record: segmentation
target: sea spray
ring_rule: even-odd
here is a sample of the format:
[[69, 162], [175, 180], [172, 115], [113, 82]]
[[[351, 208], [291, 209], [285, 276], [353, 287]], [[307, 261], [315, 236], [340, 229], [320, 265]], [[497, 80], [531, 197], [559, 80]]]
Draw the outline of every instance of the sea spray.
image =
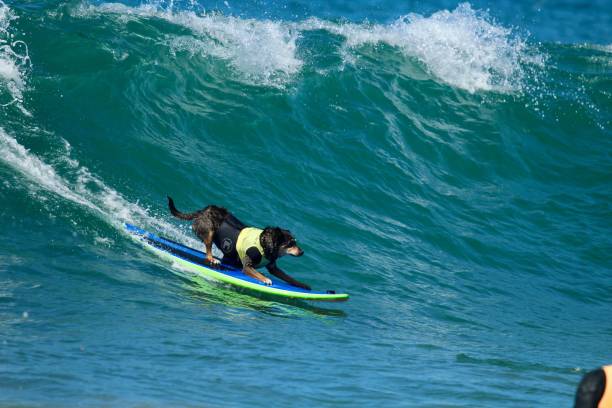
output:
[[511, 29], [506, 28], [493, 21], [486, 12], [476, 11], [467, 3], [462, 3], [454, 11], [442, 10], [427, 17], [413, 13], [402, 17], [389, 24], [358, 24], [346, 22], [337, 23], [314, 18], [298, 25], [303, 30], [323, 29], [345, 37], [347, 46], [354, 49], [367, 44], [386, 44], [398, 48], [408, 57], [417, 58], [434, 77], [450, 85], [470, 92], [485, 91], [493, 91], [503, 93], [512, 93], [522, 90], [525, 85], [527, 71], [525, 66], [534, 65], [543, 68], [544, 57], [535, 49], [529, 46], [525, 39]]
[[281, 87], [294, 77], [300, 70], [303, 63], [296, 55], [298, 33], [285, 23], [267, 20], [246, 19], [214, 13], [198, 15], [192, 11], [173, 11], [172, 8], [164, 9], [154, 5], [144, 5], [132, 7], [117, 3], [104, 3], [98, 6], [82, 3], [72, 11], [73, 16], [83, 18], [92, 18], [100, 14], [113, 15], [123, 24], [134, 18], [158, 18], [191, 29], [195, 36], [190, 38], [176, 37], [168, 43], [172, 52], [187, 50], [192, 53], [199, 53], [228, 61], [231, 66], [240, 74], [240, 78], [250, 83], [268, 86]]
[[124, 222], [136, 223], [143, 226], [148, 226], [169, 236], [197, 246], [197, 241], [174, 226], [160, 218], [151, 215], [148, 210], [125, 199], [120, 193], [108, 186], [85, 167], [78, 165], [77, 161], [68, 156], [61, 158], [68, 162], [72, 168], [71, 174], [60, 175], [54, 167], [44, 162], [0, 128], [0, 161], [4, 164], [10, 166], [32, 184], [32, 191], [42, 190], [58, 196], [80, 206], [90, 213], [122, 231]]
[[23, 106], [23, 92], [26, 86], [26, 70], [29, 69], [31, 64], [27, 46], [25, 42], [21, 40], [16, 40], [10, 29], [10, 22], [16, 18], [12, 11], [5, 3], [0, 0], [0, 105], [5, 107], [14, 104], [25, 114], [29, 114]]
[[[197, 14], [192, 11], [177, 11], [152, 5], [132, 7], [117, 3], [106, 3], [96, 6], [84, 3], [73, 9], [73, 15], [82, 18], [92, 18], [101, 14], [113, 15], [124, 24], [134, 18], [159, 18], [192, 30], [194, 38], [176, 37], [170, 42], [172, 51], [187, 50], [193, 53], [201, 53], [225, 60], [250, 83], [268, 86], [279, 86], [295, 81], [304, 64], [297, 42], [302, 33], [321, 29], [344, 37], [346, 48], [355, 54], [361, 46], [368, 44], [385, 44], [398, 48], [409, 58], [417, 58], [437, 80], [469, 92], [486, 91], [513, 93], [523, 90], [533, 66], [543, 67], [545, 58], [536, 47], [531, 47], [522, 35], [495, 22], [486, 12], [474, 10], [468, 3], [462, 3], [454, 11], [442, 10], [427, 17], [416, 14], [406, 15], [389, 24], [338, 22], [311, 18], [301, 22], [258, 20], [223, 15], [218, 13]], [[343, 60], [354, 63], [359, 60], [348, 54]]]

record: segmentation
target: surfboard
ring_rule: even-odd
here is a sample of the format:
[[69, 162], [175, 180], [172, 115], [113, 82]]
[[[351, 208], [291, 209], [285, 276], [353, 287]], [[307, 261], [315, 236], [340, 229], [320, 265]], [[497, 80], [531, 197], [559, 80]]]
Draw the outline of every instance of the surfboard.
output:
[[204, 253], [166, 238], [161, 237], [130, 224], [125, 224], [126, 231], [143, 243], [147, 248], [152, 250], [163, 258], [175, 262], [183, 268], [208, 278], [236, 286], [271, 295], [288, 298], [315, 301], [347, 301], [350, 295], [344, 293], [336, 293], [330, 290], [324, 292], [308, 290], [292, 286], [284, 282], [271, 278], [273, 283], [269, 286], [245, 274], [239, 269], [224, 264], [214, 265], [207, 262]]

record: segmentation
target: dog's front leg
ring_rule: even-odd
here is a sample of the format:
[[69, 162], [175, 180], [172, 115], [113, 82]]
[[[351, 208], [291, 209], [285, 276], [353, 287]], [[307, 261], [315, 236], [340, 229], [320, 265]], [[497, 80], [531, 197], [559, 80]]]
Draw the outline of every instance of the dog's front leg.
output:
[[246, 256], [242, 261], [244, 266], [243, 267], [243, 272], [248, 275], [262, 282], [267, 285], [272, 285], [272, 281], [268, 278], [259, 272], [254, 268], [253, 268], [249, 258]]
[[275, 263], [271, 263], [266, 266], [269, 272], [275, 276], [289, 283], [290, 285], [302, 288], [307, 290], [311, 290], [310, 286], [298, 281], [287, 274], [280, 269]]

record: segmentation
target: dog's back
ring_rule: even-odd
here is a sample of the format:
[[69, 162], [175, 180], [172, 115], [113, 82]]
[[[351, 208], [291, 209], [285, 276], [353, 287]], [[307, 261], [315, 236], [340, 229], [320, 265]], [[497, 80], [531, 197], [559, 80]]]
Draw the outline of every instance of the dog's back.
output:
[[232, 217], [234, 225], [242, 225], [242, 223], [234, 217], [225, 208], [213, 205], [210, 205], [201, 210], [189, 213], [183, 213], [177, 209], [172, 198], [168, 196], [168, 203], [169, 209], [172, 215], [180, 219], [189, 221], [193, 220], [192, 228], [195, 234], [204, 241], [206, 241], [209, 234], [215, 235], [224, 222], [225, 218]]

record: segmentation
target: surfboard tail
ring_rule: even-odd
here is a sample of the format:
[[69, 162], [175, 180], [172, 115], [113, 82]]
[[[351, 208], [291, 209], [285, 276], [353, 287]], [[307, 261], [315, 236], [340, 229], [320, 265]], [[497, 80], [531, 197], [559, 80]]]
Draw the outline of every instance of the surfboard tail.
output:
[[180, 219], [185, 220], [193, 220], [198, 214], [198, 212], [188, 213], [183, 213], [177, 210], [174, 203], [173, 199], [171, 197], [167, 196], [169, 209], [172, 215]]

